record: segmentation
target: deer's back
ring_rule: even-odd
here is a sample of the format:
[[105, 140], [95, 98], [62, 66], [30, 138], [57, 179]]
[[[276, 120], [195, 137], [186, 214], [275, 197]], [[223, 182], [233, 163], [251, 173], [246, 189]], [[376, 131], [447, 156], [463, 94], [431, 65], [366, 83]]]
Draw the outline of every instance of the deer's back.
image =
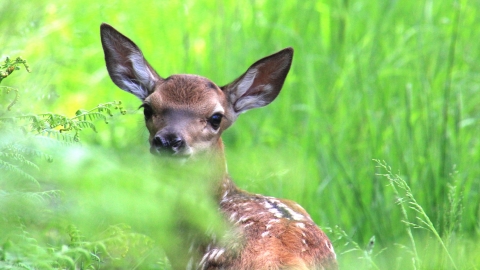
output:
[[220, 202], [220, 208], [233, 225], [230, 233], [223, 242], [209, 247], [202, 260], [203, 269], [337, 269], [335, 255], [331, 242], [326, 235], [316, 225], [305, 210], [295, 202], [259, 195], [252, 194], [239, 190], [225, 192]]

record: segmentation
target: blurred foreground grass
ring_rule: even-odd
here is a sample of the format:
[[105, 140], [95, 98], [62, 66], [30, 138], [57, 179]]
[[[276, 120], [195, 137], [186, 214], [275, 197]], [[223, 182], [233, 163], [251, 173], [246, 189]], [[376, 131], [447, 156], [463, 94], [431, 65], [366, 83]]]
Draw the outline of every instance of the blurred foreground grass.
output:
[[[33, 73], [14, 73], [0, 84], [19, 89], [18, 101], [9, 113], [2, 108], [0, 116], [51, 112], [73, 116], [77, 110], [120, 99], [129, 115], [107, 119], [110, 124], [96, 123], [98, 134], [87, 130], [81, 132], [82, 148], [55, 144], [49, 151], [57, 156], [52, 163], [39, 165], [39, 170], [29, 169], [38, 178], [39, 185], [0, 172], [2, 226], [0, 230], [1, 262], [5, 262], [5, 250], [25, 247], [27, 251], [10, 253], [40, 256], [32, 262], [52, 261], [51, 251], [64, 259], [61, 246], [75, 243], [78, 230], [84, 243], [101, 242], [110, 231], [140, 234], [138, 251], [143, 255], [124, 258], [145, 258], [145, 265], [161, 268], [162, 253], [155, 247], [177, 248], [168, 244], [179, 208], [202, 227], [213, 223], [215, 213], [205, 201], [196, 219], [196, 204], [202, 184], [192, 180], [185, 185], [175, 182], [176, 173], [155, 164], [150, 159], [138, 100], [115, 87], [107, 77], [99, 37], [99, 23], [108, 22], [137, 42], [159, 74], [194, 73], [209, 77], [220, 85], [230, 82], [256, 60], [287, 46], [295, 47], [294, 63], [281, 94], [269, 107], [244, 114], [224, 135], [230, 172], [238, 184], [249, 191], [292, 199], [303, 205], [322, 228], [332, 227], [330, 234], [343, 268], [369, 267], [388, 268], [452, 269], [453, 265], [431, 231], [411, 227], [421, 262], [415, 261], [414, 251], [399, 203], [406, 199], [396, 195], [373, 159], [385, 160], [404, 179], [438, 231], [458, 269], [474, 269], [480, 267], [478, 246], [480, 225], [480, 94], [480, 50], [477, 42], [480, 38], [480, 7], [476, 1], [287, 1], [274, 1], [152, 1], [134, 2], [56, 1], [4, 1], [0, 3], [1, 57], [21, 55], [29, 61]], [[135, 268], [122, 260], [124, 253], [120, 250], [111, 257], [126, 268]], [[418, 213], [407, 207], [409, 222], [418, 223]], [[11, 95], [0, 91], [1, 106], [10, 104]], [[4, 129], [0, 129], [0, 143], [10, 142]], [[121, 247], [136, 242], [125, 238], [113, 246]], [[103, 262], [94, 267], [111, 267]], [[373, 235], [375, 245], [368, 244]]]

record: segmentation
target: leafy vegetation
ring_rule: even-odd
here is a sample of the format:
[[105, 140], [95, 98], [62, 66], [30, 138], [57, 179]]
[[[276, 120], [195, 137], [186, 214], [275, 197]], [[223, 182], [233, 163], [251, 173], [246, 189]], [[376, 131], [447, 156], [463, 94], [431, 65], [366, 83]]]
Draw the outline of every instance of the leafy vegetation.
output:
[[[43, 159], [53, 163], [53, 156], [44, 148], [46, 141], [59, 147], [65, 147], [79, 141], [79, 132], [84, 128], [90, 128], [95, 131], [93, 120], [101, 119], [106, 122], [107, 116], [113, 116], [112, 112], [114, 108], [124, 114], [119, 102], [113, 102], [101, 104], [89, 111], [79, 110], [73, 118], [62, 115], [49, 113], [35, 114], [12, 114], [8, 112], [17, 101], [19, 90], [11, 87], [0, 86], [0, 90], [4, 90], [8, 94], [14, 91], [15, 97], [7, 107], [7, 112], [2, 112], [0, 119], [0, 129], [2, 136], [0, 143], [0, 172], [2, 176], [0, 183], [2, 187], [0, 191], [0, 200], [2, 221], [0, 225], [3, 233], [0, 238], [0, 268], [5, 269], [96, 269], [107, 261], [125, 257], [129, 250], [139, 242], [143, 249], [151, 250], [151, 240], [146, 236], [132, 232], [124, 226], [110, 226], [98, 241], [84, 241], [79, 230], [72, 224], [60, 231], [69, 236], [68, 240], [60, 237], [51, 237], [60, 244], [51, 246], [42, 245], [29, 231], [33, 229], [35, 233], [43, 230], [47, 230], [46, 234], [52, 233], [52, 229], [57, 230], [57, 225], [52, 228], [42, 226], [31, 221], [39, 222], [38, 218], [57, 219], [59, 215], [51, 212], [48, 205], [53, 202], [61, 203], [62, 190], [45, 190], [37, 179], [37, 175], [46, 176], [38, 163], [38, 159]], [[13, 71], [21, 69], [17, 66], [21, 64], [29, 71], [26, 61], [19, 57], [14, 62], [6, 57], [5, 64], [0, 67], [1, 80], [6, 79]], [[23, 180], [27, 180], [33, 185], [17, 184]], [[69, 133], [74, 133], [72, 138]]]
[[[102, 3], [75, 0], [70, 2], [6, 1], [0, 2], [1, 57], [22, 55], [22, 58], [10, 58], [0, 66], [0, 268], [25, 269], [79, 268], [84, 269], [113, 268], [164, 269], [167, 264], [163, 250], [170, 254], [178, 250], [181, 239], [174, 239], [178, 217], [188, 217], [189, 227], [206, 229], [217, 220], [214, 204], [199, 195], [205, 185], [189, 178], [189, 172], [172, 171], [150, 159], [138, 100], [112, 85], [105, 69], [98, 31], [101, 22], [110, 23], [137, 43], [159, 74], [192, 73], [203, 75], [222, 85], [232, 81], [257, 59], [288, 46], [295, 48], [294, 63], [281, 94], [270, 106], [241, 116], [235, 125], [224, 134], [229, 171], [238, 185], [250, 191], [295, 200], [305, 207], [333, 241], [342, 269], [479, 269], [480, 193], [480, 94], [480, 53], [477, 42], [480, 38], [480, 7], [475, 1], [369, 1], [365, 0], [271, 1], [155, 1]], [[33, 73], [16, 72], [31, 65]], [[95, 108], [87, 112], [78, 108]]]

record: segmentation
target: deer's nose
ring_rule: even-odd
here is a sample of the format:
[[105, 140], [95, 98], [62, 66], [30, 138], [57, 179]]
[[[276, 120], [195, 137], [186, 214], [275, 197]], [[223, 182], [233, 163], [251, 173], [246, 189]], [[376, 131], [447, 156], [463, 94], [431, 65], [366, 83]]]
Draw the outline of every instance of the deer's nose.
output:
[[152, 143], [152, 147], [151, 151], [155, 153], [161, 153], [163, 152], [171, 154], [175, 154], [180, 152], [184, 149], [185, 145], [185, 141], [182, 137], [177, 135], [177, 134], [170, 133], [168, 134], [160, 135], [156, 135], [153, 139]]

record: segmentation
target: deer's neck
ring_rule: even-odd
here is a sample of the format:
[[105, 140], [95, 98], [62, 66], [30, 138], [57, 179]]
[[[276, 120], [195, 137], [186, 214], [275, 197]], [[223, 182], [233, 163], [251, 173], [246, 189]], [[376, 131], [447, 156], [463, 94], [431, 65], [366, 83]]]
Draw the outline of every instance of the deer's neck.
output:
[[223, 198], [229, 194], [238, 190], [238, 189], [234, 183], [231, 179], [228, 173], [223, 142], [220, 137], [215, 147], [214, 156], [213, 154], [214, 161], [213, 161], [216, 165], [216, 170], [219, 174], [215, 174], [214, 179], [215, 177], [214, 184], [214, 192], [215, 200], [219, 202]]

